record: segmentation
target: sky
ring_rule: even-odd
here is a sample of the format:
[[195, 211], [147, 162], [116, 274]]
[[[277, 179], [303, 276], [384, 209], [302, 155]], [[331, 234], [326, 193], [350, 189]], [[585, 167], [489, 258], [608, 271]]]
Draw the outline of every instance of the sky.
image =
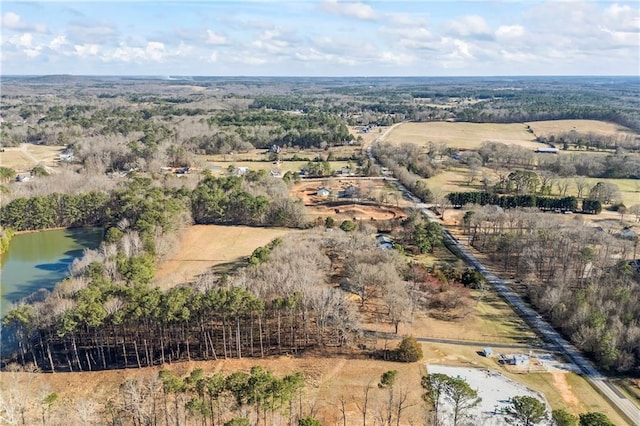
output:
[[243, 1], [103, 1], [39, 2], [2, 0], [0, 4], [1, 26], [0, 71], [3, 75], [26, 74], [197, 76], [488, 76], [523, 75], [640, 75], [640, 2], [583, 1], [555, 0], [449, 1], [445, 0], [381, 1], [308, 0], [288, 1], [263, 0]]

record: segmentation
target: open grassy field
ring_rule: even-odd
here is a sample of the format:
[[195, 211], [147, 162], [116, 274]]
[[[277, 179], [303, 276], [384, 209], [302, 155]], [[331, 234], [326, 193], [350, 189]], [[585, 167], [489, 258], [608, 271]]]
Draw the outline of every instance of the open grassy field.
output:
[[492, 177], [496, 174], [491, 168], [480, 168], [470, 185], [470, 169], [465, 166], [457, 166], [446, 169], [431, 177], [424, 180], [426, 184], [432, 191], [437, 192], [439, 191], [446, 194], [452, 192], [463, 192], [479, 190], [482, 174], [485, 173]]
[[609, 136], [632, 134], [636, 134], [632, 130], [614, 123], [595, 120], [552, 120], [548, 121], [541, 121], [524, 123], [529, 125], [536, 135], [539, 136], [569, 132], [573, 130], [579, 133], [591, 133]]
[[467, 123], [463, 122], [427, 122], [425, 123], [403, 123], [390, 131], [385, 140], [394, 144], [399, 144], [407, 142], [425, 146], [430, 142], [437, 144], [444, 144], [449, 147], [464, 149], [478, 149], [484, 141], [497, 142], [534, 149], [543, 146], [535, 141], [535, 136], [528, 132], [524, 124]]
[[55, 166], [60, 153], [66, 148], [62, 146], [50, 146], [26, 144], [22, 144], [18, 147], [4, 147], [4, 152], [0, 152], [0, 166], [12, 168], [19, 172], [25, 172], [30, 170], [38, 164], [42, 164], [48, 166]]
[[[634, 179], [620, 179], [598, 178], [584, 178], [588, 183], [588, 188], [595, 186], [599, 182], [606, 182], [617, 185], [620, 191], [621, 199], [625, 206], [630, 207], [636, 204], [640, 204], [640, 180]], [[577, 195], [577, 190], [575, 186], [575, 178], [564, 178], [563, 180], [569, 182], [569, 185], [567, 195]]]
[[[487, 346], [493, 343], [527, 345], [536, 345], [541, 343], [536, 334], [532, 332], [529, 328], [497, 294], [487, 289], [485, 292], [473, 291], [472, 295], [475, 303], [470, 312], [465, 318], [453, 321], [447, 321], [431, 317], [422, 312], [416, 315], [412, 323], [404, 323], [400, 325], [399, 333], [419, 337], [480, 342], [486, 342]], [[378, 331], [394, 332], [391, 324], [376, 324]], [[482, 350], [481, 346], [474, 350]]]
[[156, 284], [164, 289], [171, 287], [179, 283], [189, 282], [195, 277], [213, 267], [225, 267], [241, 261], [248, 256], [258, 247], [265, 245], [275, 238], [290, 233], [291, 229], [277, 228], [264, 228], [241, 226], [195, 225], [185, 230], [180, 241], [180, 246], [169, 259], [159, 265], [156, 275]]

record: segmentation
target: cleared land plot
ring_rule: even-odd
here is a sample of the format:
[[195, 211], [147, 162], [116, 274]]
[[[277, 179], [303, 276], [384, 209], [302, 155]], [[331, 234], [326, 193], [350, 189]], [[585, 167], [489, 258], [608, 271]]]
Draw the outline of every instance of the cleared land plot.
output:
[[61, 146], [52, 146], [25, 144], [22, 144], [18, 147], [4, 147], [4, 152], [0, 152], [0, 166], [12, 168], [19, 172], [27, 171], [39, 164], [50, 166], [55, 166], [60, 153], [66, 148]]
[[[461, 377], [467, 381], [471, 388], [476, 390], [482, 399], [479, 405], [468, 411], [467, 418], [473, 424], [488, 426], [507, 424], [506, 417], [499, 412], [508, 407], [508, 399], [517, 396], [530, 396], [540, 400], [544, 399], [541, 395], [514, 381], [494, 371], [475, 368], [466, 368], [431, 364], [427, 366], [428, 373], [439, 373], [454, 377]], [[442, 417], [451, 422], [453, 419], [453, 407], [445, 403]]]
[[[312, 219], [323, 218], [331, 216], [339, 223], [343, 220], [385, 220], [407, 217], [403, 209], [410, 206], [410, 202], [403, 197], [395, 187], [382, 180], [355, 179], [328, 178], [324, 179], [303, 180], [291, 188], [290, 194], [294, 197], [301, 199], [306, 206], [307, 213]], [[367, 203], [360, 203], [355, 201], [340, 205], [324, 205], [322, 203], [348, 201], [352, 200], [341, 199], [337, 194], [351, 186], [359, 188], [361, 192], [360, 198]], [[317, 190], [322, 187], [331, 190], [331, 195], [325, 197], [316, 195]], [[384, 199], [380, 204], [373, 203], [369, 198]]]
[[240, 261], [251, 254], [258, 247], [263, 246], [276, 238], [291, 232], [291, 229], [275, 228], [264, 228], [240, 226], [194, 225], [185, 230], [180, 241], [180, 246], [169, 259], [160, 264], [156, 274], [156, 283], [162, 288], [168, 288], [180, 283], [188, 282], [197, 276], [216, 266], [227, 265]]
[[[343, 146], [336, 146], [325, 149], [311, 149], [283, 148], [278, 155], [280, 159], [289, 161], [293, 159], [299, 158], [305, 161], [311, 161], [318, 157], [326, 158], [331, 152], [335, 158], [350, 157], [354, 155], [362, 154], [363, 148], [357, 145], [345, 145]], [[230, 162], [253, 161], [260, 161], [269, 162], [270, 151], [263, 149], [254, 149], [244, 152], [237, 152], [225, 154], [216, 154], [212, 155], [200, 154], [195, 156], [199, 159], [212, 162]]]
[[410, 143], [426, 146], [431, 142], [435, 144], [443, 144], [449, 147], [465, 149], [478, 149], [483, 142], [489, 141], [521, 146], [527, 148], [535, 149], [545, 146], [535, 141], [535, 136], [527, 130], [525, 124], [468, 123], [464, 122], [430, 122], [426, 123], [404, 123], [391, 130], [384, 140], [393, 144]]
[[535, 134], [541, 136], [553, 134], [557, 134], [569, 132], [573, 130], [579, 133], [593, 133], [607, 136], [618, 135], [637, 134], [631, 130], [618, 124], [595, 120], [553, 120], [549, 121], [540, 121], [524, 123], [531, 127]]
[[[530, 329], [497, 294], [490, 290], [483, 293], [476, 291], [471, 292], [475, 304], [468, 315], [461, 320], [449, 321], [434, 318], [423, 313], [418, 314], [412, 324], [401, 324], [399, 333], [411, 335], [418, 337], [446, 339], [477, 342], [496, 343], [520, 345], [537, 345], [541, 343], [538, 337]], [[392, 332], [391, 323], [386, 331]]]

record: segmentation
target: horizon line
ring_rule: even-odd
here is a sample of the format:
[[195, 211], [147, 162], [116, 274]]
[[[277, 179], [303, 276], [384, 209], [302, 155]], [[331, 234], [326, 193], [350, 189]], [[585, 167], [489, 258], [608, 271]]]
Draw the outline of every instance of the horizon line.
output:
[[640, 74], [531, 74], [510, 74], [464, 75], [284, 75], [261, 75], [239, 74], [212, 75], [198, 74], [79, 74], [63, 73], [41, 74], [26, 74], [0, 73], [0, 78], [3, 77], [151, 77], [156, 78], [187, 77], [194, 78], [199, 77], [232, 78], [484, 78], [507, 77], [615, 77], [640, 78]]

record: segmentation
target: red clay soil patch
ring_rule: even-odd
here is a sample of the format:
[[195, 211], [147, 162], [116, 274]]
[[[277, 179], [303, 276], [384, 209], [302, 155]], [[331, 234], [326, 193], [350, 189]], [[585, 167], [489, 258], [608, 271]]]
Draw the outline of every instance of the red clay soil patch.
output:
[[371, 220], [388, 220], [406, 216], [402, 209], [384, 206], [380, 207], [356, 204], [350, 204], [336, 207], [319, 205], [311, 206], [307, 206], [307, 210], [310, 215], [323, 217], [328, 216], [337, 216], [344, 219]]
[[573, 407], [578, 408], [580, 404], [579, 400], [573, 392], [569, 383], [566, 378], [567, 373], [563, 372], [551, 372], [552, 382], [553, 386], [557, 389], [565, 403]]

